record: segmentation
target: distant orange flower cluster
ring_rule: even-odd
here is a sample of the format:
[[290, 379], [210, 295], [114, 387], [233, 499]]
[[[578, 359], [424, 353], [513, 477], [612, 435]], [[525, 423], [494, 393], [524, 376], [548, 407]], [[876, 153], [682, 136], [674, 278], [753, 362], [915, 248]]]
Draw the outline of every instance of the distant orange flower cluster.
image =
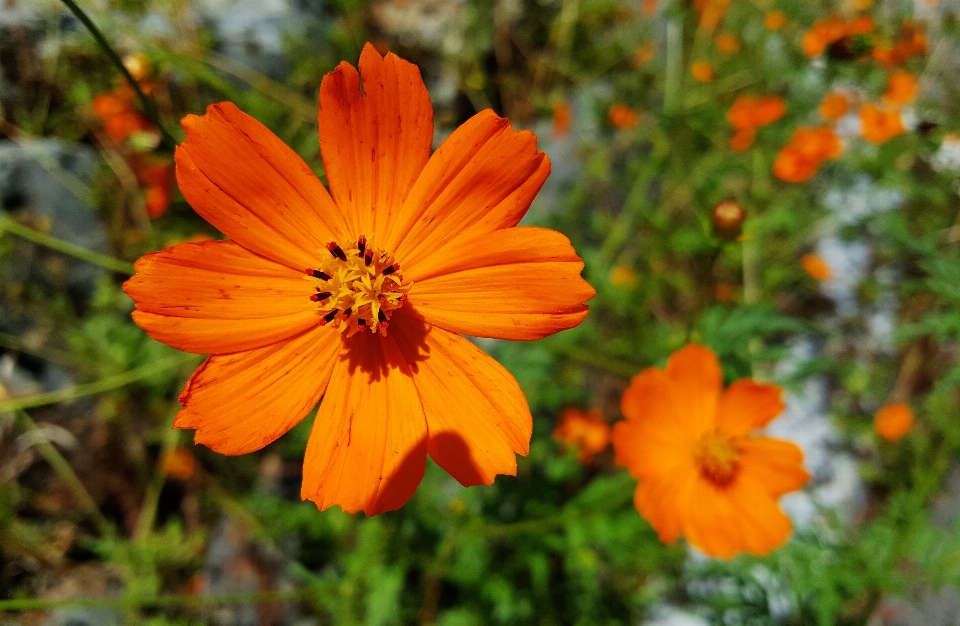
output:
[[906, 21], [901, 25], [896, 38], [892, 41], [875, 41], [872, 53], [873, 60], [882, 65], [890, 67], [902, 65], [913, 57], [926, 55], [928, 47], [926, 35], [923, 29], [917, 24], [911, 21]]
[[727, 113], [727, 120], [735, 130], [730, 143], [732, 149], [736, 151], [743, 151], [749, 148], [753, 143], [757, 130], [782, 118], [786, 111], [786, 106], [782, 98], [775, 96], [742, 95], [737, 98]]
[[803, 467], [803, 453], [794, 443], [754, 434], [778, 416], [784, 407], [779, 386], [742, 378], [723, 390], [723, 376], [717, 356], [707, 347], [689, 344], [671, 356], [663, 370], [652, 366], [633, 378], [620, 403], [625, 420], [614, 424], [612, 437], [616, 463], [625, 467], [639, 482], [633, 499], [638, 510], [652, 525], [663, 542], [672, 544], [682, 533], [690, 543], [710, 556], [728, 558], [742, 551], [763, 556], [786, 542], [793, 528], [790, 520], [778, 505], [777, 498], [804, 486], [811, 477]]
[[553, 433], [554, 438], [568, 448], [578, 450], [577, 460], [581, 464], [586, 465], [592, 462], [594, 456], [606, 450], [610, 443], [610, 428], [603, 418], [602, 412], [598, 409], [583, 410], [571, 407], [564, 410], [559, 417], [559, 422]]
[[795, 129], [788, 144], [781, 149], [774, 160], [773, 171], [778, 178], [787, 182], [803, 182], [813, 177], [825, 161], [838, 157], [843, 152], [843, 146], [833, 129], [827, 126], [806, 127], [802, 126]]
[[[170, 159], [151, 156], [150, 152], [159, 144], [161, 136], [154, 124], [140, 112], [137, 106], [135, 91], [125, 82], [111, 91], [97, 96], [93, 99], [91, 107], [94, 114], [101, 122], [105, 136], [124, 157], [144, 192], [144, 201], [148, 215], [155, 219], [164, 214], [170, 204], [173, 182], [173, 163]], [[156, 88], [156, 83], [149, 80], [150, 62], [142, 55], [133, 55], [124, 60], [126, 67], [145, 93], [149, 93]]]
[[872, 17], [868, 16], [857, 16], [847, 21], [837, 16], [831, 16], [815, 22], [811, 28], [804, 34], [802, 41], [802, 49], [805, 55], [812, 58], [819, 56], [825, 52], [829, 46], [858, 35], [865, 35], [873, 30], [874, 24]]
[[694, 0], [693, 5], [699, 16], [698, 28], [707, 31], [713, 31], [718, 27], [725, 17], [733, 0]]

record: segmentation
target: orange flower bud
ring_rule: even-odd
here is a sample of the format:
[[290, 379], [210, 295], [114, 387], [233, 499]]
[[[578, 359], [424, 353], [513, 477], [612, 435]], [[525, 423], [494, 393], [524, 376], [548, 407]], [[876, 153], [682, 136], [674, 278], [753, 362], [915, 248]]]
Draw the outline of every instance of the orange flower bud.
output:
[[160, 469], [170, 477], [181, 480], [186, 480], [193, 476], [196, 468], [196, 461], [191, 451], [183, 447], [179, 447], [168, 451], [160, 458]]
[[572, 114], [570, 105], [566, 102], [561, 102], [553, 105], [552, 130], [554, 139], [561, 140], [567, 136], [571, 125]]
[[726, 32], [717, 35], [715, 42], [718, 49], [728, 54], [734, 54], [740, 51], [740, 39], [735, 34]]
[[717, 235], [722, 238], [733, 238], [738, 235], [746, 218], [746, 211], [735, 200], [730, 199], [719, 202], [711, 211], [711, 221]]
[[560, 414], [559, 423], [553, 432], [553, 438], [568, 448], [579, 448], [577, 460], [581, 464], [585, 465], [590, 463], [595, 455], [604, 451], [610, 444], [610, 426], [604, 421], [601, 411], [597, 409], [583, 410], [575, 408], [567, 408]]

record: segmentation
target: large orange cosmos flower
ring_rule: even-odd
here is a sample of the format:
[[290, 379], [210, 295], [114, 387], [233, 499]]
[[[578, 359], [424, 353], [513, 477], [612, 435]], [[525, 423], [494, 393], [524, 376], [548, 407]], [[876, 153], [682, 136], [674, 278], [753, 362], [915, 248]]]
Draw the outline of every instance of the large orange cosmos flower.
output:
[[319, 133], [330, 193], [297, 154], [262, 125], [229, 103], [211, 105], [204, 116], [188, 116], [182, 121], [188, 137], [175, 151], [179, 188], [194, 209], [231, 240], [182, 244], [141, 258], [124, 290], [137, 302], [134, 320], [154, 338], [188, 352], [211, 354], [184, 388], [175, 427], [196, 429], [196, 441], [227, 455], [251, 452], [271, 443], [305, 417], [323, 396], [306, 451], [302, 495], [323, 510], [335, 504], [350, 512], [378, 513], [404, 505], [422, 479], [428, 454], [463, 485], [490, 484], [497, 474], [515, 474], [517, 454], [527, 454], [532, 427], [528, 405], [513, 376], [460, 334], [519, 340], [539, 338], [579, 324], [595, 291], [579, 276], [583, 264], [563, 235], [547, 229], [516, 226], [551, 170], [532, 133], [512, 131], [508, 121], [487, 110], [476, 115], [451, 134], [431, 157], [432, 107], [417, 67], [391, 54], [381, 57], [369, 43], [360, 57], [359, 72], [346, 61], [325, 77], [320, 88]]
[[690, 344], [670, 356], [665, 369], [648, 368], [635, 377], [620, 401], [625, 420], [615, 424], [612, 437], [617, 463], [626, 467], [640, 482], [635, 493], [635, 507], [653, 526], [664, 543], [674, 542], [682, 532], [689, 542], [711, 556], [728, 558], [741, 551], [762, 555], [785, 543], [792, 529], [791, 522], [777, 504], [777, 497], [800, 488], [809, 480], [800, 449], [792, 443], [754, 434], [784, 410], [779, 387], [742, 378], [723, 391], [721, 369], [716, 355], [706, 347]]

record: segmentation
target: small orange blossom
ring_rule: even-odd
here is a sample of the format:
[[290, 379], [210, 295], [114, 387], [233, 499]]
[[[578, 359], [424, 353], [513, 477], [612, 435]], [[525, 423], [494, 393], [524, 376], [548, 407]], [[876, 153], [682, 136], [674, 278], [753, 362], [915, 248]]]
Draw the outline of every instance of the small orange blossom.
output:
[[602, 412], [598, 409], [583, 410], [571, 407], [563, 410], [559, 418], [559, 422], [553, 433], [554, 438], [568, 448], [578, 448], [578, 463], [585, 465], [591, 463], [595, 455], [601, 453], [610, 445], [610, 426], [603, 420]]
[[869, 103], [861, 107], [860, 112], [861, 131], [864, 138], [875, 144], [881, 144], [897, 136], [905, 133], [905, 129], [899, 112], [879, 107]]
[[832, 279], [832, 271], [830, 267], [824, 259], [820, 255], [812, 253], [806, 253], [801, 258], [801, 264], [804, 270], [814, 279], [822, 281], [826, 281]]
[[619, 129], [629, 129], [635, 127], [639, 122], [639, 112], [635, 109], [624, 104], [618, 103], [614, 103], [610, 108], [608, 112], [608, 119], [613, 126]]
[[683, 534], [690, 543], [711, 556], [729, 558], [739, 552], [764, 555], [786, 542], [793, 526], [778, 504], [777, 497], [800, 488], [810, 479], [803, 466], [803, 452], [793, 443], [751, 434], [778, 416], [783, 410], [780, 387], [743, 378], [723, 390], [723, 377], [717, 356], [707, 347], [689, 344], [669, 357], [665, 370], [651, 367], [634, 377], [620, 404], [626, 419], [614, 425], [613, 442], [617, 462], [639, 480], [634, 499], [638, 511], [650, 522], [664, 543], [671, 543]]
[[874, 430], [884, 439], [891, 442], [899, 441], [914, 427], [915, 417], [911, 408], [903, 403], [892, 403], [881, 408], [875, 413], [874, 424]]

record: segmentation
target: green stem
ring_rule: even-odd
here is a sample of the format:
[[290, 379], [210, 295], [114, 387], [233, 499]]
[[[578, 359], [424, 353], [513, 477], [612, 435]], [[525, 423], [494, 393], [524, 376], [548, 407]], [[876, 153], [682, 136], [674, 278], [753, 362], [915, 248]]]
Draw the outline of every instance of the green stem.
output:
[[176, 408], [167, 420], [160, 452], [154, 473], [147, 487], [134, 535], [134, 542], [142, 544], [151, 534], [155, 525], [161, 492], [168, 476], [163, 468], [163, 462], [166, 455], [173, 451], [179, 443], [181, 431], [172, 427], [177, 410]]
[[127, 82], [134, 90], [144, 112], [151, 120], [163, 136], [163, 142], [169, 147], [175, 146], [177, 142], [161, 124], [156, 106], [143, 92], [138, 83], [124, 65], [122, 60], [87, 14], [72, 0], [61, 0], [83, 24], [109, 59], [120, 71]]
[[309, 589], [287, 591], [273, 591], [249, 593], [205, 594], [174, 594], [151, 597], [109, 597], [50, 599], [22, 599], [0, 600], [0, 611], [16, 612], [48, 610], [65, 607], [118, 608], [155, 608], [181, 606], [256, 604], [295, 601], [309, 599], [315, 594]]
[[37, 244], [42, 245], [56, 251], [93, 264], [115, 272], [131, 275], [135, 272], [132, 264], [115, 258], [111, 256], [95, 252], [78, 245], [59, 239], [24, 226], [5, 216], [0, 216], [0, 235], [7, 232]]
[[101, 393], [122, 387], [193, 360], [196, 356], [179, 354], [91, 383], [79, 385], [53, 392], [44, 393], [22, 398], [17, 398], [0, 402], [0, 413], [48, 405], [71, 400], [90, 395]]
[[70, 490], [80, 506], [91, 518], [96, 524], [98, 529], [104, 536], [113, 533], [113, 527], [100, 510], [98, 506], [64, 457], [60, 453], [40, 432], [39, 428], [26, 412], [20, 409], [15, 410], [16, 415], [23, 425], [26, 431], [32, 435], [34, 439], [33, 443]]
[[664, 114], [669, 115], [676, 111], [680, 97], [683, 75], [683, 25], [678, 19], [668, 20], [666, 38], [666, 69], [664, 91]]

